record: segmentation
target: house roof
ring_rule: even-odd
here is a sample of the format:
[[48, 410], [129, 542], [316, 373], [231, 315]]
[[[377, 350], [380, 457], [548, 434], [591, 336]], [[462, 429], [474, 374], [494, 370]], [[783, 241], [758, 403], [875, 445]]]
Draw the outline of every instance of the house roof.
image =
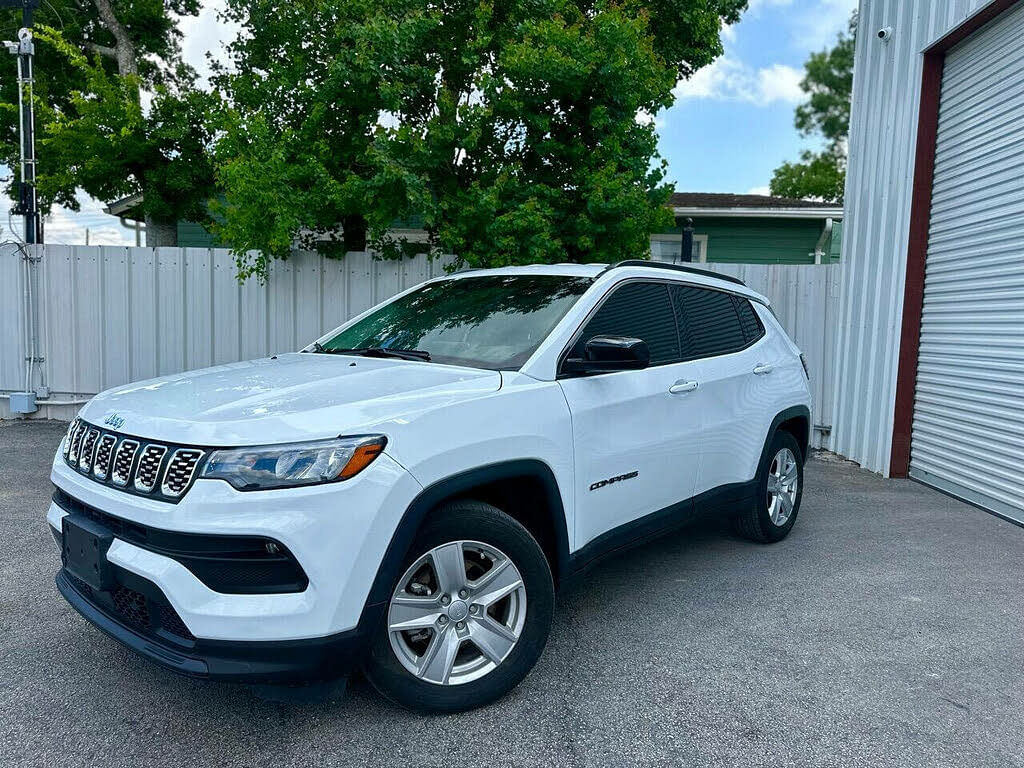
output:
[[793, 218], [842, 218], [843, 208], [835, 204], [818, 201], [761, 195], [718, 193], [684, 193], [672, 193], [669, 203], [676, 215]]
[[142, 217], [137, 209], [144, 199], [142, 192], [133, 194], [108, 203], [103, 209], [105, 213], [123, 218], [137, 220], [141, 220]]

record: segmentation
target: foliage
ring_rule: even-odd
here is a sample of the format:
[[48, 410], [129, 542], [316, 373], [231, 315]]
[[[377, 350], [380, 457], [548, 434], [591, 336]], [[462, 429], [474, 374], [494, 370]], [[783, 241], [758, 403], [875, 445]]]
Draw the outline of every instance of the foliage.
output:
[[850, 19], [848, 31], [840, 35], [834, 48], [811, 55], [806, 64], [806, 74], [800, 86], [809, 96], [808, 100], [796, 108], [795, 124], [802, 136], [821, 135], [826, 141], [826, 147], [820, 152], [803, 151], [799, 163], [785, 163], [777, 169], [771, 182], [771, 192], [776, 195], [798, 198], [814, 198], [842, 203], [844, 191], [853, 75], [857, 12]]
[[212, 166], [205, 150], [211, 140], [208, 116], [211, 111], [210, 97], [196, 90], [179, 86], [177, 77], [167, 77], [153, 87], [153, 99], [148, 111], [144, 111], [139, 99], [140, 76], [110, 74], [99, 55], [89, 58], [54, 30], [43, 27], [36, 36], [64, 55], [83, 79], [81, 90], [73, 90], [61, 111], [44, 104], [37, 116], [44, 128], [39, 138], [40, 156], [48, 158], [51, 171], [39, 176], [38, 186], [41, 197], [55, 199], [78, 186], [101, 200], [110, 200], [144, 190], [143, 209], [148, 216], [161, 221], [175, 221], [180, 218], [197, 220], [206, 216], [203, 200], [208, 196], [213, 177]]
[[[114, 3], [108, 0], [46, 0], [35, 12], [36, 30], [35, 81], [39, 203], [43, 214], [55, 203], [77, 210], [76, 187], [104, 200], [136, 192], [144, 192], [143, 214], [172, 221], [181, 214], [195, 215], [202, 205], [197, 200], [210, 194], [212, 168], [197, 145], [209, 140], [211, 99], [193, 88], [195, 73], [180, 61], [180, 35], [176, 18], [198, 13], [200, 0], [125, 0]], [[14, 58], [9, 56], [10, 77], [0, 77], [0, 161], [15, 169], [20, 155]], [[20, 11], [4, 11], [2, 17], [5, 36], [13, 39], [20, 24]], [[124, 73], [117, 56], [119, 49], [130, 56], [129, 72]], [[140, 91], [152, 97], [152, 105], [140, 106]], [[108, 23], [111, 18], [120, 26], [120, 39]], [[104, 21], [100, 7], [114, 14]]]
[[[217, 148], [220, 181], [226, 194], [218, 236], [234, 244], [242, 275], [264, 275], [269, 258], [286, 258], [296, 238], [331, 253], [363, 245], [364, 234], [375, 248], [394, 255], [410, 245], [388, 232], [396, 221], [414, 221], [428, 232], [430, 249], [452, 253], [473, 266], [566, 261], [605, 261], [647, 254], [649, 233], [671, 221], [652, 121], [637, 120], [669, 105], [675, 80], [706, 64], [721, 52], [720, 25], [736, 21], [747, 0], [513, 0], [449, 0], [437, 4], [416, 0], [308, 0], [299, 7], [276, 0], [229, 0], [227, 16], [247, 32], [230, 47], [235, 71], [221, 73], [218, 82], [230, 104], [225, 132]], [[343, 243], [337, 237], [337, 223], [344, 222]]]

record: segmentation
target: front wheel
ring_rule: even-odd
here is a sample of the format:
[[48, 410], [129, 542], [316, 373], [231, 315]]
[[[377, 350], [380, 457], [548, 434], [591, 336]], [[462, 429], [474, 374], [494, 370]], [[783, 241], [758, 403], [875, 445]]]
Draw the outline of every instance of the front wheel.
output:
[[795, 523], [802, 499], [803, 485], [803, 460], [799, 445], [793, 435], [787, 432], [777, 432], [774, 437], [759, 470], [757, 478], [757, 494], [755, 504], [737, 514], [736, 525], [739, 533], [750, 540], [762, 543], [774, 543], [786, 537]]
[[455, 712], [475, 708], [496, 700], [517, 685], [535, 664], [547, 641], [553, 609], [553, 584], [547, 561], [538, 543], [522, 525], [493, 506], [475, 501], [460, 501], [438, 510], [419, 534], [395, 587], [385, 614], [373, 638], [365, 673], [382, 694], [405, 707], [430, 712]]

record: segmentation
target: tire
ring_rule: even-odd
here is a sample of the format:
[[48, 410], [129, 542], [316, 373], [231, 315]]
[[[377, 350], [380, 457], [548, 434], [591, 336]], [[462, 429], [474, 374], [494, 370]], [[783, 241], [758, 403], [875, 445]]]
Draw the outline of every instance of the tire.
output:
[[[427, 713], [452, 713], [481, 707], [504, 696], [524, 679], [541, 655], [549, 635], [554, 603], [553, 581], [548, 562], [536, 539], [518, 522], [490, 504], [465, 499], [444, 505], [434, 512], [418, 534], [394, 586], [380, 623], [372, 637], [364, 673], [378, 691], [400, 706]], [[457, 582], [457, 558], [461, 558], [465, 600], [451, 586]], [[447, 570], [435, 571], [435, 562], [452, 565]], [[414, 625], [412, 629], [391, 630], [392, 625]], [[486, 602], [504, 590], [511, 590], [491, 603]]]
[[[736, 518], [736, 529], [741, 536], [759, 543], [772, 543], [780, 541], [787, 536], [795, 523], [801, 504], [804, 484], [803, 471], [803, 457], [796, 439], [789, 432], [779, 431], [774, 435], [760, 467], [756, 479], [757, 492], [755, 503], [748, 508], [740, 511]], [[773, 507], [769, 493], [769, 480], [777, 481], [776, 472], [780, 461], [787, 457], [787, 453], [796, 462], [792, 470], [795, 475], [795, 492], [789, 513], [782, 519], [790, 495], [788, 482], [782, 487], [783, 492], [777, 494], [780, 506]]]

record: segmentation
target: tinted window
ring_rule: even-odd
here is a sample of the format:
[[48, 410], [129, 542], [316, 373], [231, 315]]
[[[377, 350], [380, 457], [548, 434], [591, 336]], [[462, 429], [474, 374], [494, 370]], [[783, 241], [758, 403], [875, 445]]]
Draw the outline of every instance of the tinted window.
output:
[[679, 360], [679, 341], [668, 286], [663, 283], [630, 282], [616, 289], [591, 318], [570, 353], [570, 357], [582, 358], [586, 341], [595, 336], [609, 335], [639, 338], [648, 344], [652, 364]]
[[764, 327], [748, 299], [733, 295], [733, 300], [738, 313], [745, 337], [746, 343], [749, 344], [760, 338], [764, 333]]
[[430, 283], [380, 308], [342, 331], [322, 345], [327, 351], [336, 352], [367, 347], [422, 350], [429, 353], [431, 361], [494, 369], [512, 369], [521, 367], [568, 310], [593, 282], [590, 278], [549, 275], [507, 275], [457, 278]]
[[744, 348], [748, 342], [732, 294], [689, 286], [672, 286], [673, 299], [680, 323], [680, 332], [683, 342], [683, 356], [687, 359], [710, 357], [729, 353]]

